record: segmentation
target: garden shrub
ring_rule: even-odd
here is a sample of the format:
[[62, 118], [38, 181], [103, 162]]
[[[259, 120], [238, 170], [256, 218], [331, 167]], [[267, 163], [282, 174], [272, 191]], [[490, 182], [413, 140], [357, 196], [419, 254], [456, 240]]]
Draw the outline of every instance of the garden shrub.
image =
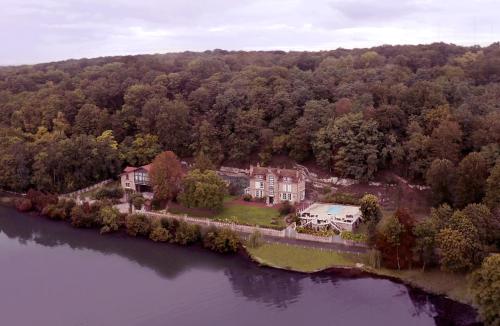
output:
[[97, 213], [94, 208], [87, 204], [82, 205], [78, 205], [74, 207], [71, 211], [71, 223], [74, 227], [81, 228], [90, 228], [95, 227], [100, 225], [100, 219]]
[[242, 197], [243, 200], [249, 202], [252, 200], [252, 196], [249, 194], [244, 194]]
[[198, 225], [194, 225], [188, 224], [185, 222], [181, 221], [178, 226], [176, 230], [174, 238], [174, 242], [183, 245], [194, 243], [200, 240], [201, 235], [200, 231], [200, 227]]
[[203, 243], [204, 247], [208, 248], [213, 251], [221, 253], [226, 253], [237, 252], [240, 245], [240, 240], [237, 234], [231, 230], [226, 228], [218, 229], [220, 230], [214, 229], [210, 230], [205, 234]]
[[152, 224], [151, 226], [151, 221], [146, 215], [140, 214], [131, 214], [126, 216], [125, 223], [128, 234], [134, 236], [148, 236], [151, 230]]
[[171, 240], [172, 236], [168, 230], [160, 225], [155, 227], [154, 227], [149, 236], [150, 239], [156, 242], [166, 242], [170, 240]]
[[179, 221], [176, 219], [165, 218], [161, 218], [160, 221], [161, 226], [168, 230], [171, 234], [175, 234], [177, 229], [179, 226]]
[[58, 201], [58, 197], [52, 194], [48, 194], [37, 190], [31, 189], [26, 193], [26, 198], [30, 200], [34, 208], [35, 209], [39, 212], [41, 212], [46, 205], [50, 204], [56, 204]]
[[296, 229], [297, 232], [300, 233], [308, 234], [316, 236], [330, 237], [336, 234], [337, 234], [338, 231], [337, 230], [329, 229], [325, 229], [317, 230], [311, 229], [313, 228], [299, 226]]
[[281, 216], [285, 216], [290, 214], [294, 212], [295, 211], [295, 207], [292, 205], [291, 205], [289, 201], [285, 201], [280, 204], [278, 209]]
[[100, 231], [101, 234], [117, 231], [123, 224], [122, 216], [119, 211], [115, 208], [110, 206], [104, 206], [100, 209], [99, 213], [102, 223], [102, 227]]
[[63, 209], [65, 213], [65, 219], [69, 219], [69, 218], [71, 214], [71, 210], [76, 206], [76, 202], [72, 199], [59, 199], [57, 206]]
[[31, 200], [27, 198], [22, 198], [15, 201], [15, 206], [18, 211], [23, 212], [28, 212], [32, 210], [33, 209], [33, 205]]
[[103, 187], [98, 190], [94, 195], [95, 199], [99, 200], [106, 199], [121, 199], [124, 195], [124, 191], [120, 186], [116, 186], [114, 187]]
[[145, 201], [145, 200], [142, 194], [135, 194], [131, 199], [131, 203], [136, 210], [141, 210], [143, 205], [144, 205]]
[[341, 238], [345, 240], [349, 240], [362, 243], [367, 242], [368, 238], [366, 234], [360, 233], [354, 233], [350, 231], [342, 231], [341, 234]]
[[56, 220], [64, 220], [68, 217], [65, 212], [64, 208], [54, 204], [47, 204], [43, 209], [41, 213], [43, 215], [51, 219]]

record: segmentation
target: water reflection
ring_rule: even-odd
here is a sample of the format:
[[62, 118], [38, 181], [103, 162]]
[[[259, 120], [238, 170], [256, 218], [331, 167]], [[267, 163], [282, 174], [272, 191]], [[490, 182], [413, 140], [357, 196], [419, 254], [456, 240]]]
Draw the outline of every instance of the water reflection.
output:
[[255, 269], [256, 268], [240, 269], [231, 268], [226, 270], [225, 273], [231, 282], [233, 290], [237, 293], [242, 295], [248, 299], [272, 305], [278, 308], [286, 308], [291, 304], [296, 302], [302, 291], [300, 280], [306, 276], [297, 273], [283, 272], [278, 273], [274, 270], [265, 268]]

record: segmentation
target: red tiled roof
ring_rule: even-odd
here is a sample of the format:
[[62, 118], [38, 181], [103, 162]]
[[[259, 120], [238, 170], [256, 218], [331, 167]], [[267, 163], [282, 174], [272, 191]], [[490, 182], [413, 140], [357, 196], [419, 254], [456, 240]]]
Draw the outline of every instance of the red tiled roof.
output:
[[137, 170], [141, 168], [147, 170], [145, 171], [150, 172], [151, 168], [151, 164], [149, 164], [139, 167], [135, 167], [129, 166], [125, 167], [125, 168], [122, 173], [123, 174], [129, 173]]
[[135, 171], [137, 168], [135, 167], [127, 166], [123, 171], [123, 173], [127, 173]]

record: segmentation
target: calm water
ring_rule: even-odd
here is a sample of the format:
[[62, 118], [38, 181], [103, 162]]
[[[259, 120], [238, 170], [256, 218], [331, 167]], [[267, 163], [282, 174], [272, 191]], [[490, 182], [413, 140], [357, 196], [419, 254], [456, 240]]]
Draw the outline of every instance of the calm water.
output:
[[188, 325], [321, 325], [465, 325], [472, 322], [474, 315], [470, 308], [414, 290], [387, 280], [364, 277], [355, 279], [324, 274], [312, 276], [261, 268], [238, 256], [228, 257], [216, 255], [203, 249], [154, 244], [146, 240], [128, 238], [124, 235], [100, 236], [96, 230], [77, 230], [61, 222], [54, 222], [38, 217], [20, 214], [9, 208], [0, 207], [0, 325], [12, 326], [129, 325], [173, 325], [177, 326]]

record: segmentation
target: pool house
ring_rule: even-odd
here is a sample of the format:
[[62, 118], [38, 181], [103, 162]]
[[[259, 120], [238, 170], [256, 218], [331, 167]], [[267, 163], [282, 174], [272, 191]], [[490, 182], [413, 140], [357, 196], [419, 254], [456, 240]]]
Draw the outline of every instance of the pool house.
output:
[[353, 231], [361, 222], [361, 212], [359, 206], [333, 204], [315, 203], [298, 213], [301, 221], [301, 225], [305, 227], [310, 227], [314, 229], [335, 229], [339, 231]]

